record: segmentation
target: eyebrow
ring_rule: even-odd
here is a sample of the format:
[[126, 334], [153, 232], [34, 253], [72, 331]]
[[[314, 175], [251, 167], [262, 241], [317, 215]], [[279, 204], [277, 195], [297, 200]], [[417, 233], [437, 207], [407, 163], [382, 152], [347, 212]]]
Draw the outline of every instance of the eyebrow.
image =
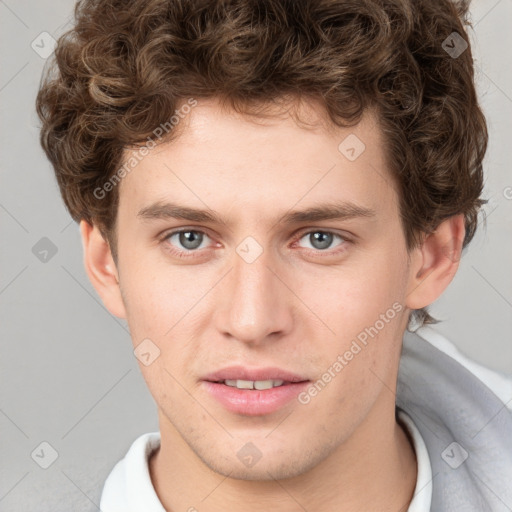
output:
[[[357, 218], [372, 218], [376, 217], [376, 211], [370, 208], [361, 206], [351, 202], [343, 202], [339, 203], [332, 203], [313, 207], [303, 210], [290, 211], [284, 214], [279, 220], [280, 223], [287, 225], [328, 220], [347, 220]], [[177, 219], [186, 220], [192, 222], [201, 222], [227, 225], [227, 222], [211, 210], [203, 209], [195, 209], [169, 202], [157, 202], [149, 206], [143, 208], [138, 212], [137, 217], [145, 221], [158, 220]]]

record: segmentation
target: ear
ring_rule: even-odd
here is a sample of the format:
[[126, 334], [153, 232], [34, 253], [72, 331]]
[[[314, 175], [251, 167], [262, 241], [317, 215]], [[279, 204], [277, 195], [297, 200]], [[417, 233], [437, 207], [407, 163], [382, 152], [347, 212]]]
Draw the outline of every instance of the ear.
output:
[[412, 263], [408, 286], [408, 291], [406, 299], [406, 306], [411, 309], [418, 309], [430, 305], [442, 294], [454, 277], [458, 268], [465, 234], [464, 216], [460, 214], [449, 218], [442, 222], [433, 233], [427, 236], [419, 247], [413, 250], [411, 257]]
[[88, 276], [92, 284], [109, 312], [115, 316], [121, 318], [126, 318], [126, 312], [119, 284], [119, 275], [111, 253], [109, 244], [103, 237], [97, 226], [91, 225], [83, 219], [80, 223], [80, 229], [84, 252], [84, 265]]

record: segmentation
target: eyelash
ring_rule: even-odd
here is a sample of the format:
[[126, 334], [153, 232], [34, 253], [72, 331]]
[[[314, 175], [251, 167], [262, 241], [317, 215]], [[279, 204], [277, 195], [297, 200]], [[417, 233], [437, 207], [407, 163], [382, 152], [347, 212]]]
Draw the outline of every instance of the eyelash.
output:
[[[292, 245], [294, 245], [306, 235], [313, 233], [331, 234], [339, 238], [342, 242], [337, 249], [332, 250], [326, 249], [327, 250], [310, 249], [304, 248], [302, 249], [309, 253], [313, 252], [316, 256], [320, 255], [320, 257], [337, 255], [345, 251], [347, 243], [352, 243], [352, 240], [333, 231], [318, 229], [311, 229], [308, 231], [303, 231], [295, 237]], [[172, 255], [182, 259], [196, 257], [198, 253], [205, 249], [199, 249], [184, 251], [179, 251], [169, 244], [172, 249], [169, 249]], [[205, 231], [198, 229], [186, 228], [182, 228], [166, 233], [161, 239], [162, 242], [166, 242], [174, 235], [184, 232], [194, 232], [203, 234], [210, 238], [212, 238]]]

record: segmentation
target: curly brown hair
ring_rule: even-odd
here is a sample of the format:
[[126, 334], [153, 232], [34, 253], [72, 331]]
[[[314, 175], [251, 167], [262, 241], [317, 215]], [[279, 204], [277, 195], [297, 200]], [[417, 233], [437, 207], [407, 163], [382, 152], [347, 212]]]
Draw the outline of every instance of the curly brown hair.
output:
[[[143, 146], [187, 98], [217, 97], [240, 113], [254, 114], [260, 106], [288, 97], [319, 99], [334, 127], [356, 124], [367, 109], [375, 107], [385, 137], [388, 166], [398, 185], [401, 217], [408, 249], [414, 248], [446, 218], [464, 213], [466, 230], [463, 246], [468, 245], [476, 230], [483, 186], [482, 164], [488, 137], [485, 119], [477, 101], [471, 50], [468, 46], [459, 56], [448, 52], [456, 40], [466, 46], [466, 26], [470, 26], [467, 1], [428, 0], [80, 0], [75, 6], [75, 26], [59, 39], [51, 65], [43, 76], [37, 99], [37, 111], [42, 122], [41, 144], [54, 168], [64, 202], [75, 222], [83, 219], [99, 227], [117, 260], [115, 229], [119, 186], [102, 198], [96, 191], [120, 169], [125, 149]], [[419, 323], [436, 323], [425, 308], [412, 312]], [[168, 130], [166, 141], [177, 136], [177, 130]]]

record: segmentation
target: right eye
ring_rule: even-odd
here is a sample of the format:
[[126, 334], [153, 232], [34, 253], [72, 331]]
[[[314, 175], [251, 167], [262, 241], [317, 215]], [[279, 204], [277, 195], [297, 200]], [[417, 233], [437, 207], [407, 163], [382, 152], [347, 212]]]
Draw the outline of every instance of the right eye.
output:
[[171, 253], [179, 257], [188, 257], [193, 255], [196, 252], [205, 247], [202, 247], [205, 237], [210, 238], [205, 232], [198, 230], [187, 228], [183, 228], [181, 229], [172, 231], [164, 236], [163, 240], [170, 248]]

